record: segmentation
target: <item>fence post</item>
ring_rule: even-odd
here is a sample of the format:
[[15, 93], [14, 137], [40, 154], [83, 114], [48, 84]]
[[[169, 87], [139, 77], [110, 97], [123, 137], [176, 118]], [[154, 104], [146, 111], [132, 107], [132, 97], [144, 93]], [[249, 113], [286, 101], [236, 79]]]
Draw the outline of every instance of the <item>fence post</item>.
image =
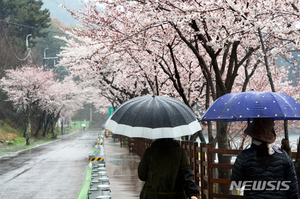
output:
[[138, 139], [137, 138], [133, 138], [134, 147], [133, 150], [134, 148], [133, 152], [137, 154], [138, 146]]
[[141, 157], [143, 152], [143, 142], [144, 142], [143, 138], [137, 138], [138, 141], [137, 148], [136, 152], [139, 157]]
[[205, 159], [205, 152], [203, 150], [205, 146], [205, 143], [200, 143], [200, 160], [201, 176], [201, 198], [204, 199], [206, 198], [204, 192], [205, 186], [206, 188], [205, 184], [205, 180], [204, 179], [205, 175], [206, 171], [205, 173], [205, 167], [204, 163]]
[[122, 140], [122, 135], [119, 135], [120, 146], [122, 149], [123, 145]]
[[197, 165], [198, 155], [197, 149], [198, 145], [198, 143], [197, 142], [193, 142], [193, 152], [194, 168], [194, 174], [195, 182], [197, 185], [198, 187], [199, 185], [199, 177], [198, 179], [197, 175], [199, 172], [199, 166]]
[[211, 177], [212, 179], [212, 160], [213, 162], [212, 154], [210, 150], [212, 148], [212, 144], [208, 143], [207, 146], [207, 177], [208, 181], [207, 183], [208, 187], [207, 185], [208, 193], [208, 199], [212, 199], [211, 194], [213, 191], [213, 187], [211, 182], [210, 181]]
[[135, 153], [140, 157], [141, 157], [142, 143], [142, 139], [140, 138], [135, 138], [136, 142], [136, 144]]
[[188, 154], [190, 162], [191, 168], [191, 170], [194, 170], [193, 160], [192, 145], [192, 141], [188, 141]]

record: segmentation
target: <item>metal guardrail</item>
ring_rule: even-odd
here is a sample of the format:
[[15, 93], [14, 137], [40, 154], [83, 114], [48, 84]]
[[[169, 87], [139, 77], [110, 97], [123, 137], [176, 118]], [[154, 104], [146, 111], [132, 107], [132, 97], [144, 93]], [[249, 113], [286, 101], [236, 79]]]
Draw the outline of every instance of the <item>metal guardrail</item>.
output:
[[96, 144], [95, 142], [94, 152], [92, 156], [91, 154], [88, 158], [89, 163], [87, 167], [84, 181], [80, 191], [78, 195], [77, 199], [111, 199], [110, 192], [111, 192], [110, 188], [110, 184], [108, 176], [106, 169], [106, 158], [104, 148], [104, 131], [102, 131], [98, 134], [98, 138]]

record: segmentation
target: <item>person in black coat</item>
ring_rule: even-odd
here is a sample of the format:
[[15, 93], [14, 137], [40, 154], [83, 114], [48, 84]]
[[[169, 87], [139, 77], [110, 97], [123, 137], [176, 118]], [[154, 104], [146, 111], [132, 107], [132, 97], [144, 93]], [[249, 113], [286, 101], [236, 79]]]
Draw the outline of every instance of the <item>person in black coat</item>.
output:
[[239, 153], [233, 167], [231, 177], [231, 186], [235, 185], [244, 186], [244, 199], [257, 199], [261, 198], [268, 199], [298, 199], [298, 183], [294, 167], [291, 159], [284, 150], [278, 148], [271, 144], [275, 141], [276, 137], [274, 129], [274, 120], [271, 118], [263, 118], [261, 119], [253, 119], [253, 122], [249, 124], [245, 131], [246, 134], [252, 137], [252, 143], [250, 148], [244, 150]]
[[138, 167], [138, 175], [140, 180], [145, 181], [143, 188], [140, 194], [140, 199], [187, 199], [187, 197], [191, 199], [197, 199], [198, 187], [194, 181], [187, 155], [184, 149], [180, 147], [178, 143], [172, 139], [159, 139], [152, 143], [151, 147], [145, 151]]

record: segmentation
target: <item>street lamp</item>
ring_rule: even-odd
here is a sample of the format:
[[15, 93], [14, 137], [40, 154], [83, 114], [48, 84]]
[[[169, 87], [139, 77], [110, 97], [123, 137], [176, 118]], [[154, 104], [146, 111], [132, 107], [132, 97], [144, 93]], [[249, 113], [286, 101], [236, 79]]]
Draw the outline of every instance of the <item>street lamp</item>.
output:
[[31, 36], [32, 36], [32, 34], [28, 34], [26, 37], [26, 50], [28, 50], [28, 37]]
[[48, 47], [44, 49], [44, 58], [46, 58], [46, 51], [48, 48]]

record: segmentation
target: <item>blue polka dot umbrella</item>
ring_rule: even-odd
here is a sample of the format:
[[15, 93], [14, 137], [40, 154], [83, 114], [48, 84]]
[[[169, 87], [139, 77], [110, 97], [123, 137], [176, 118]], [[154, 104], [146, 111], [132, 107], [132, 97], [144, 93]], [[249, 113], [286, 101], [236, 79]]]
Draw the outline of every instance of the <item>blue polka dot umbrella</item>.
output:
[[193, 134], [202, 129], [198, 120], [192, 110], [188, 106], [176, 99], [170, 97], [160, 96], [143, 96], [139, 97], [136, 97], [125, 102], [115, 111], [107, 121], [105, 125], [106, 128], [115, 134], [123, 135], [129, 137], [138, 137], [151, 139], [166, 138], [174, 138]]
[[207, 110], [201, 118], [200, 121], [221, 121], [225, 122], [240, 121], [247, 121], [254, 118], [272, 118], [275, 120], [300, 120], [300, 104], [294, 99], [288, 95], [282, 93], [270, 92], [248, 91], [249, 92], [233, 93], [227, 94], [217, 99]]

